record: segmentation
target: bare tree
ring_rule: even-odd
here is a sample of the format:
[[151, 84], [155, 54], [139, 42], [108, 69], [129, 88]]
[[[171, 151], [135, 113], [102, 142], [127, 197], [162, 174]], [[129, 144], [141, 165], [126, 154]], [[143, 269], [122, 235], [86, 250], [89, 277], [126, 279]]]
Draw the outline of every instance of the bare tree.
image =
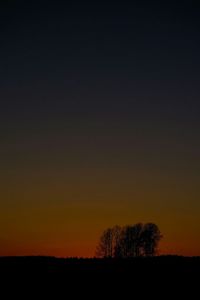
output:
[[100, 240], [96, 250], [96, 256], [99, 257], [106, 258], [113, 257], [113, 233], [112, 228], [109, 228], [105, 230], [104, 231], [101, 237], [100, 236]]
[[100, 238], [100, 240], [96, 250], [96, 253], [97, 257], [115, 257], [117, 252], [117, 248], [120, 242], [121, 236], [121, 230], [122, 230], [120, 226], [114, 226], [113, 228], [109, 228], [105, 230]]
[[124, 227], [115, 226], [114, 228], [115, 232], [115, 239], [114, 256], [116, 258], [122, 258], [126, 256], [125, 238], [126, 234], [126, 228]]
[[117, 225], [112, 228], [113, 234], [113, 257], [120, 257], [119, 249], [120, 239], [121, 241], [121, 236], [122, 228], [119, 226]]
[[162, 236], [160, 231], [157, 225], [153, 223], [148, 223], [144, 225], [143, 231], [141, 237], [141, 241], [143, 249], [144, 255], [147, 256], [153, 256], [157, 254], [159, 241], [161, 240]]
[[142, 252], [141, 251], [142, 244], [141, 241], [141, 237], [143, 229], [143, 225], [144, 226], [142, 223], [138, 223], [136, 224], [131, 227], [132, 237], [132, 244], [133, 242], [132, 251], [132, 256], [136, 257], [140, 256]]
[[122, 227], [118, 226], [104, 230], [96, 250], [96, 256], [104, 258], [110, 258], [114, 257], [119, 258], [128, 258], [142, 256], [152, 256], [156, 255], [158, 247], [159, 242], [162, 237], [159, 229], [157, 225], [153, 223], [142, 224], [141, 222], [136, 224]]
[[141, 249], [141, 232], [142, 234], [143, 225], [140, 223], [138, 223], [138, 224], [126, 226], [121, 230], [121, 239], [120, 239], [118, 247], [120, 250], [121, 257], [133, 257], [140, 256], [141, 252], [140, 247]]

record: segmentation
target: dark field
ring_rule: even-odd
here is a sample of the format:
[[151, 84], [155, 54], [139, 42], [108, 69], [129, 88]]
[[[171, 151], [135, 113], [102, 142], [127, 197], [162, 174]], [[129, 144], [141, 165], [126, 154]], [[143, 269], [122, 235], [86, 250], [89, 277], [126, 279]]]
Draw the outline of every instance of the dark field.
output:
[[143, 295], [153, 296], [162, 299], [166, 295], [170, 296], [175, 293], [179, 295], [186, 295], [190, 297], [199, 290], [200, 268], [200, 257], [192, 257], [161, 256], [152, 258], [139, 258], [122, 260], [106, 259], [108, 260], [92, 259], [59, 259], [51, 257], [6, 257], [0, 259], [1, 287], [6, 290], [8, 296], [10, 293], [31, 295], [40, 293], [41, 295], [45, 295], [45, 299], [53, 295], [60, 299], [61, 295], [73, 295], [74, 298], [78, 295], [91, 297], [95, 299], [99, 296], [103, 297], [112, 293], [112, 298], [121, 295], [126, 298], [134, 299], [134, 296]]

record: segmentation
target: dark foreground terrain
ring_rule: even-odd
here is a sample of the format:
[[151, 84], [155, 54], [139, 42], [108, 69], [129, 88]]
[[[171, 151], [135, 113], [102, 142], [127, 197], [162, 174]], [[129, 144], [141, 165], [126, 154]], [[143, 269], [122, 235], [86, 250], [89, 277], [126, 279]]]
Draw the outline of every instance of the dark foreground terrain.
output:
[[178, 294], [179, 298], [183, 295], [188, 296], [193, 300], [193, 294], [200, 291], [200, 257], [195, 257], [162, 256], [151, 258], [140, 258], [121, 260], [107, 259], [103, 260], [97, 259], [59, 259], [51, 257], [8, 257], [0, 258], [1, 291], [5, 290], [7, 295], [6, 300], [11, 292], [16, 296], [25, 294], [27, 299], [34, 295], [41, 296], [45, 299], [54, 295], [58, 299], [72, 299], [79, 295], [79, 297], [88, 297], [95, 299], [99, 297], [108, 298], [110, 294], [112, 299], [120, 295], [124, 298], [135, 299], [135, 297], [146, 295], [159, 299], [163, 299], [166, 295], [170, 296]]

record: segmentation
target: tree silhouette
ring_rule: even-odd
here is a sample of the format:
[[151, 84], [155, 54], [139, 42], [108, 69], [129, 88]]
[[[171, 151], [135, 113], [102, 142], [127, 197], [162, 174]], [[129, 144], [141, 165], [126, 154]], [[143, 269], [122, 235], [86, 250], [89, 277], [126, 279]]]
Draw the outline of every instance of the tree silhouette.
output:
[[121, 232], [122, 230], [120, 226], [114, 226], [113, 228], [109, 228], [103, 231], [102, 235], [101, 235], [99, 243], [96, 249], [96, 256], [99, 257], [109, 258], [116, 257], [118, 256], [116, 250], [120, 244], [121, 240]]
[[96, 254], [99, 257], [110, 258], [114, 257], [119, 258], [128, 258], [142, 256], [153, 256], [157, 254], [158, 245], [160, 240], [162, 236], [159, 229], [157, 225], [153, 223], [141, 224], [143, 223], [138, 223], [134, 225], [130, 225], [122, 227], [118, 226], [104, 230], [103, 234], [101, 235], [99, 243], [97, 247]]
[[153, 223], [148, 223], [144, 225], [141, 237], [142, 249], [143, 247], [144, 255], [147, 256], [153, 256], [157, 254], [157, 250], [159, 242], [162, 237], [162, 236], [159, 229], [157, 225]]
[[96, 255], [99, 257], [105, 257], [103, 258], [113, 257], [113, 233], [111, 228], [107, 228], [109, 229], [104, 230], [100, 238], [99, 245], [97, 247], [96, 251]]
[[140, 250], [141, 246], [141, 236], [143, 228], [143, 224], [139, 223], [132, 226], [126, 226], [124, 232], [124, 244], [123, 242], [125, 249], [125, 257], [131, 257], [140, 256], [141, 252]]

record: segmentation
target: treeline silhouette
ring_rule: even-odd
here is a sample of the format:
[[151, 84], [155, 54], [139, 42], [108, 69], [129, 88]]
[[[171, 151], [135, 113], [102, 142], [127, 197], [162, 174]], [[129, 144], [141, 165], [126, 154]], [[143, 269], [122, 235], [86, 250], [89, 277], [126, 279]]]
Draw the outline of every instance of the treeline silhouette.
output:
[[31, 294], [36, 299], [40, 296], [45, 299], [50, 298], [55, 294], [55, 299], [60, 299], [64, 297], [75, 299], [80, 297], [90, 299], [98, 298], [103, 299], [108, 297], [113, 299], [118, 298], [125, 299], [130, 297], [135, 298], [139, 297], [142, 298], [146, 297], [156, 299], [155, 294], [162, 298], [162, 294], [158, 293], [158, 288], [168, 294], [167, 299], [175, 298], [176, 291], [178, 295], [177, 299], [181, 299], [181, 292], [185, 298], [187, 290], [189, 291], [188, 299], [193, 299], [192, 294], [196, 286], [199, 293], [200, 257], [157, 256], [159, 243], [162, 235], [157, 225], [153, 223], [139, 224], [125, 226], [121, 227], [117, 226], [104, 230], [100, 238], [97, 248], [97, 253], [99, 257], [89, 258], [60, 258], [40, 256], [36, 257], [0, 257], [0, 270], [1, 294], [6, 293], [6, 299], [15, 299], [18, 291], [19, 295], [25, 294], [25, 299]]
[[144, 224], [138, 223], [134, 225], [129, 225], [121, 227], [117, 225], [111, 228], [104, 230], [100, 238], [99, 243], [96, 250], [96, 256], [103, 258], [130, 258], [144, 256], [155, 256], [158, 251], [158, 244], [162, 237], [161, 233], [157, 225], [153, 223], [148, 223]]

